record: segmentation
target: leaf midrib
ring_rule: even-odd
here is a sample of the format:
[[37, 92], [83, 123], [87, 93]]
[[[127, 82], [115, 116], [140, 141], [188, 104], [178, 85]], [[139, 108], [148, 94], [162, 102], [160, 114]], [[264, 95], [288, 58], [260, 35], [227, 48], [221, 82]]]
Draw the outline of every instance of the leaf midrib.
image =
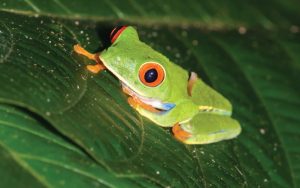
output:
[[36, 178], [38, 182], [39, 182], [46, 187], [53, 187], [51, 186], [50, 186], [49, 182], [48, 182], [41, 177], [38, 173], [29, 166], [28, 166], [26, 162], [25, 162], [20, 158], [18, 154], [7, 148], [4, 143], [1, 142], [1, 139], [0, 141], [0, 147], [1, 147], [9, 153], [12, 157], [15, 162], [16, 160], [16, 163], [20, 165], [25, 170], [30, 174], [32, 175], [32, 177]]
[[[173, 17], [161, 19], [157, 18], [152, 18], [136, 16], [129, 16], [121, 19], [126, 23], [130, 23], [143, 26], [150, 26], [154, 25], [158, 26], [181, 27], [189, 27], [201, 29], [205, 30], [220, 31], [225, 31], [235, 29], [241, 25], [248, 25], [242, 22], [228, 23], [224, 24], [220, 21], [216, 20], [209, 22], [210, 23], [196, 20], [186, 19], [180, 17]], [[1, 12], [13, 13], [14, 14], [28, 16], [32, 17], [41, 16], [49, 17], [57, 19], [73, 20], [80, 21], [91, 21], [95, 23], [98, 22], [110, 22], [114, 23], [119, 18], [112, 16], [91, 16], [75, 14], [76, 15], [59, 15], [51, 13], [40, 12], [36, 12], [24, 10], [16, 10], [12, 9], [0, 8]], [[262, 26], [257, 26], [260, 27]], [[270, 29], [272, 28], [267, 28]]]
[[37, 132], [35, 132], [25, 128], [22, 128], [16, 125], [9, 122], [4, 121], [0, 120], [0, 125], [2, 125], [17, 129], [21, 131], [26, 132], [33, 135], [49, 141], [58, 145], [73, 152], [75, 152], [79, 154], [80, 154], [82, 153], [77, 150], [62, 143], [61, 143], [58, 141], [54, 139], [50, 139], [52, 138], [46, 136], [42, 134], [40, 134]]

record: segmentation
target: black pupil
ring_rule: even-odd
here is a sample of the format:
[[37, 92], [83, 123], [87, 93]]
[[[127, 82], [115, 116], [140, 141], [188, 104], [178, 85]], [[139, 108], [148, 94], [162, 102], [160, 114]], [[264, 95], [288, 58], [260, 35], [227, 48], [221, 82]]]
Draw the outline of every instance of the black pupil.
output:
[[146, 72], [144, 76], [145, 81], [149, 83], [151, 83], [155, 81], [157, 79], [158, 75], [157, 70], [153, 68], [154, 69], [150, 69], [147, 71]]

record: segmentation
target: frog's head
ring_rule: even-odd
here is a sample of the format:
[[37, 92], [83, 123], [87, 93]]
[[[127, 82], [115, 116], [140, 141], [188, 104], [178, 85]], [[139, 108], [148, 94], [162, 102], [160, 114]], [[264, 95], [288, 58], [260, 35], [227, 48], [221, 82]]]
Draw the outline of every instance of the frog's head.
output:
[[160, 53], [156, 51], [146, 44], [140, 41], [136, 30], [132, 27], [126, 27], [124, 26], [119, 28], [114, 29], [111, 34], [111, 39], [112, 45], [105, 51], [101, 52], [100, 57], [101, 60], [108, 70], [112, 72], [121, 81], [123, 88], [127, 90], [129, 94], [137, 97], [146, 103], [156, 108], [164, 110], [169, 110], [173, 108], [178, 100], [188, 95], [186, 91], [188, 76], [187, 72], [178, 66], [170, 62], [170, 60]]

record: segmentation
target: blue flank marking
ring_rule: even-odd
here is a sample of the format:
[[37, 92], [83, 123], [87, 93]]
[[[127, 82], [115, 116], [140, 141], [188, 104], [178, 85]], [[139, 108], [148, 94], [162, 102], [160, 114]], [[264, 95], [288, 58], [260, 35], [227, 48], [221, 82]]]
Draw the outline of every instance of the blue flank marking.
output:
[[163, 106], [164, 111], [160, 112], [160, 115], [163, 115], [167, 113], [176, 106], [175, 104], [171, 103], [164, 103]]
[[175, 107], [176, 105], [172, 103], [164, 103], [163, 105], [163, 109], [167, 111], [168, 111]]
[[209, 135], [215, 134], [222, 133], [226, 132], [226, 130], [222, 130], [224, 129], [214, 132], [210, 133]]

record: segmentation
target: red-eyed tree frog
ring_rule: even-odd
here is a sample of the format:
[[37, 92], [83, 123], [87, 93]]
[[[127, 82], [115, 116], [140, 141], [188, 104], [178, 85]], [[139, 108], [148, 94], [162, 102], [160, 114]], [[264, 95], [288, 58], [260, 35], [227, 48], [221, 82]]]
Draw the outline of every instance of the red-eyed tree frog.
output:
[[231, 117], [232, 107], [230, 103], [227, 99], [207, 85], [193, 72], [190, 73], [179, 66], [173, 63], [166, 57], [143, 42], [139, 40], [137, 32], [132, 26], [121, 26], [114, 29], [110, 35], [111, 45], [108, 49], [96, 54], [89, 53], [78, 44], [74, 46], [74, 51], [96, 62], [96, 64], [87, 66], [87, 70], [93, 73], [97, 73], [105, 69], [109, 70], [113, 74], [120, 80], [123, 90], [128, 96], [128, 103], [142, 115], [148, 118], [157, 124], [163, 127], [172, 127], [172, 131], [175, 137], [186, 144], [207, 144], [233, 138], [240, 134], [241, 128], [238, 122]]

